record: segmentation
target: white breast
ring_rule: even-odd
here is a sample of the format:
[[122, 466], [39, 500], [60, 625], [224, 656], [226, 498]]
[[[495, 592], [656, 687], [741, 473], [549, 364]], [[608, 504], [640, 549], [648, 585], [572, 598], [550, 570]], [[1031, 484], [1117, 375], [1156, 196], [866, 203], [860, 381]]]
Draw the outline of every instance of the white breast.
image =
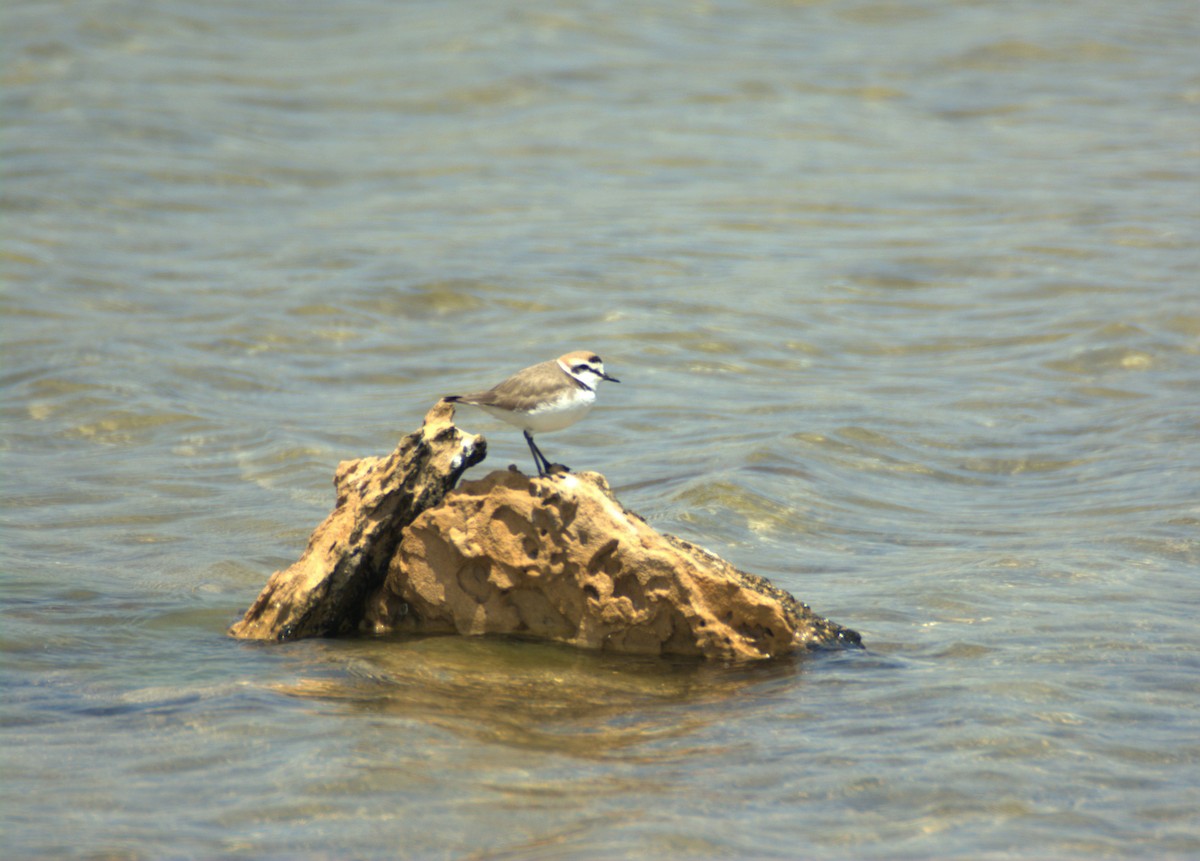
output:
[[594, 390], [574, 389], [569, 395], [535, 409], [524, 415], [524, 428], [534, 433], [556, 431], [566, 428], [584, 418], [592, 410], [596, 397]]

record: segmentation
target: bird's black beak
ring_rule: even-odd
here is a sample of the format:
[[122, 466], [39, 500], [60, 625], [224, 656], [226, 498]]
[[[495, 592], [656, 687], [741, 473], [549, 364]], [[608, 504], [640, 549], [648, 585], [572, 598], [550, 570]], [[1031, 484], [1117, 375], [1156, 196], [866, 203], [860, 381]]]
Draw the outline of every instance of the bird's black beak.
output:
[[612, 382], [616, 383], [620, 383], [620, 380], [607, 374], [608, 373], [601, 373], [601, 379]]

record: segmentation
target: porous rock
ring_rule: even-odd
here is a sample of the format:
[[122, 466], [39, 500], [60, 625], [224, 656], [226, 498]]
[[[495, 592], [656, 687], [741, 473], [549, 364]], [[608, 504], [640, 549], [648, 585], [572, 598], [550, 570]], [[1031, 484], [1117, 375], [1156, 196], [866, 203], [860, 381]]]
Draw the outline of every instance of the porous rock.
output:
[[477, 481], [465, 482], [439, 505], [424, 512], [406, 528], [381, 589], [367, 604], [366, 624], [374, 631], [452, 632], [466, 635], [503, 634], [554, 640], [587, 648], [646, 654], [692, 655], [731, 659], [760, 659], [820, 646], [858, 645], [859, 635], [821, 617], [766, 579], [741, 571], [715, 555], [678, 538], [659, 533], [617, 501], [604, 478], [595, 472], [531, 478], [515, 471], [496, 471]]
[[336, 501], [334, 510], [312, 534], [300, 559], [288, 568], [276, 572], [242, 618], [229, 629], [232, 636], [249, 639], [288, 640], [311, 636], [331, 636], [359, 630], [367, 598], [380, 588], [405, 527], [425, 510], [440, 503], [466, 469], [484, 459], [487, 445], [483, 437], [465, 434], [453, 424], [454, 407], [441, 401], [427, 413], [422, 428], [404, 437], [393, 454], [341, 462], [335, 473]]
[[336, 508], [314, 532], [298, 562], [274, 574], [230, 634], [245, 639], [282, 640], [360, 632], [500, 634], [557, 641], [582, 647], [643, 654], [690, 655], [731, 659], [760, 659], [823, 646], [859, 645], [858, 634], [820, 617], [783, 590], [684, 540], [658, 532], [618, 502], [599, 473], [564, 473], [532, 478], [510, 468], [454, 488], [465, 469], [483, 460], [487, 448], [483, 437], [463, 433], [453, 423], [454, 407], [443, 400], [427, 413], [423, 427], [403, 438], [392, 455], [343, 462], [335, 472]]

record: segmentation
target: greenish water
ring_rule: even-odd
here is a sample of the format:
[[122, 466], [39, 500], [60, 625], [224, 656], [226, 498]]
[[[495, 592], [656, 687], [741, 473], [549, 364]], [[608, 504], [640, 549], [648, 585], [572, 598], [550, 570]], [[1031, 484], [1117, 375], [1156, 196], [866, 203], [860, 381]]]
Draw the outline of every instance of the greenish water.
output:
[[[1195, 3], [1025, 3], [414, 4], [14, 2], [2, 10], [2, 307], [1, 832], [7, 858], [1181, 858], [1200, 857], [1200, 497], [1199, 68]], [[290, 564], [330, 506], [337, 462], [389, 451], [440, 394], [490, 385], [519, 368], [575, 348], [597, 349], [617, 378], [585, 423], [539, 440], [550, 459], [603, 472], [629, 508], [775, 582], [862, 635], [869, 649], [747, 667], [620, 658], [533, 644], [449, 638], [242, 644], [223, 635], [275, 569]], [[519, 432], [463, 412], [464, 426], [487, 434], [491, 456], [477, 471], [529, 461]]]

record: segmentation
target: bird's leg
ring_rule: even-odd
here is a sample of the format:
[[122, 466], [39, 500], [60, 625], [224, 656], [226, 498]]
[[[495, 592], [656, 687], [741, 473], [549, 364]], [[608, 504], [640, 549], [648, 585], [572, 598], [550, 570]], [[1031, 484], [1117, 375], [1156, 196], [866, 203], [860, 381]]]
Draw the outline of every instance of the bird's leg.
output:
[[535, 461], [535, 465], [539, 476], [544, 476], [548, 474], [551, 465], [535, 444], [532, 434], [528, 431], [523, 432]]
[[557, 469], [564, 472], [570, 472], [569, 468], [562, 464], [555, 464], [550, 462], [535, 444], [532, 435], [529, 431], [525, 431], [524, 433], [537, 467], [539, 476], [549, 476]]

